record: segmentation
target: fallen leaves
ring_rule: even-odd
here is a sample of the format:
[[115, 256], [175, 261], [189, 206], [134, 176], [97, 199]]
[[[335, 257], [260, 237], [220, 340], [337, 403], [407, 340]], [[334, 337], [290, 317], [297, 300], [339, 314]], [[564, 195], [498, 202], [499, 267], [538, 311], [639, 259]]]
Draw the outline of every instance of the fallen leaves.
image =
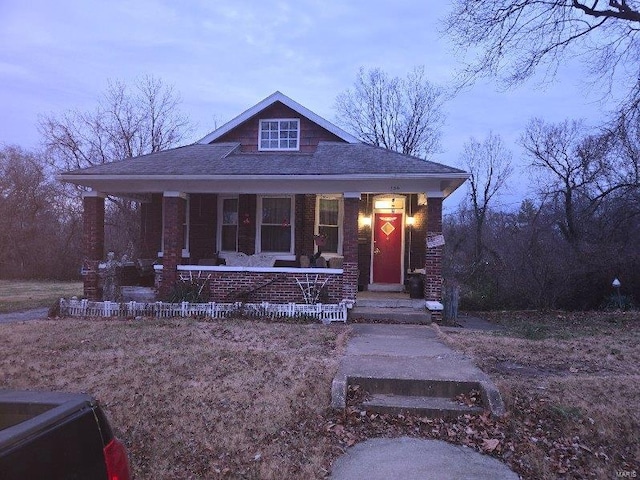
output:
[[470, 406], [468, 407], [482, 406], [482, 401], [481, 392], [477, 390], [472, 390], [467, 393], [462, 393], [457, 396], [453, 399], [462, 405]]
[[484, 439], [482, 445], [482, 449], [487, 452], [493, 452], [500, 444], [500, 440], [496, 439]]
[[[487, 411], [477, 415], [467, 414], [451, 419], [433, 418], [407, 414], [387, 414], [368, 412], [360, 406], [359, 400], [366, 397], [366, 392], [359, 390], [349, 391], [347, 410], [342, 414], [334, 414], [324, 429], [338, 443], [340, 452], [368, 438], [408, 436], [442, 440], [469, 447], [505, 462], [524, 479], [553, 478], [602, 478], [603, 473], [621, 467], [632, 470], [638, 466], [633, 460], [615, 459], [614, 446], [596, 442], [598, 425], [593, 418], [583, 415], [574, 408], [556, 405], [546, 396], [548, 392], [527, 388], [525, 383], [522, 387], [513, 389], [510, 393], [508, 414], [500, 418], [494, 417]], [[455, 399], [467, 405], [476, 405], [475, 392], [465, 396], [459, 396]], [[592, 436], [574, 434], [581, 429], [593, 432]]]

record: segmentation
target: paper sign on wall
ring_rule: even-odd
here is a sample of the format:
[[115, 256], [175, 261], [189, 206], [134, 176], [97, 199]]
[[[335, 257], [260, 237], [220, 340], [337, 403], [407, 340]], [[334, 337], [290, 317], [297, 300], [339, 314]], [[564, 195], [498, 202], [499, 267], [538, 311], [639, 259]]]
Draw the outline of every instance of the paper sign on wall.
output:
[[445, 240], [443, 235], [441, 233], [440, 235], [428, 236], [427, 239], [427, 247], [429, 248], [433, 248], [437, 247], [442, 246], [445, 244]]

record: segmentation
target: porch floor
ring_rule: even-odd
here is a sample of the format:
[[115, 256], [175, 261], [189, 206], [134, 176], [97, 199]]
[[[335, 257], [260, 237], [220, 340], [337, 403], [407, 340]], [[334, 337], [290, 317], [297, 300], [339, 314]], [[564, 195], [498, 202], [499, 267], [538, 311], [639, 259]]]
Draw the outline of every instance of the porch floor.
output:
[[405, 292], [397, 291], [374, 291], [369, 290], [365, 291], [357, 291], [357, 299], [386, 299], [384, 298], [393, 299], [404, 299], [409, 298], [409, 294]]
[[399, 308], [397, 307], [423, 309], [425, 308], [425, 303], [424, 299], [414, 299], [410, 298], [409, 294], [404, 292], [374, 291], [359, 291], [356, 295], [356, 307]]

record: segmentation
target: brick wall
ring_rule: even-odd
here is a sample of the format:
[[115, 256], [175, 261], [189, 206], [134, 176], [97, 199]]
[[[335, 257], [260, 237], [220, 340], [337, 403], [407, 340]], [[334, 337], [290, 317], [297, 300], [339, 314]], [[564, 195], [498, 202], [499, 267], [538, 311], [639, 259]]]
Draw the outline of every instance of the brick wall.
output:
[[360, 203], [360, 198], [344, 198], [343, 253], [344, 258], [343, 265], [343, 288], [342, 297], [347, 300], [351, 300], [355, 301], [358, 288], [359, 269], [358, 268], [358, 256], [359, 252], [358, 241], [358, 215]]
[[[207, 271], [205, 275], [210, 276], [211, 301], [218, 302], [232, 302], [236, 301], [251, 302], [290, 303], [288, 302], [304, 303], [304, 298], [301, 290], [296, 280], [307, 281], [307, 276], [303, 273], [298, 274], [292, 273], [260, 272]], [[328, 279], [319, 300], [322, 303], [339, 303], [343, 298], [343, 282], [342, 275], [334, 274], [318, 274], [318, 280], [320, 284]]]
[[298, 260], [302, 255], [313, 255], [315, 247], [314, 242], [315, 215], [316, 195], [310, 194], [308, 195], [296, 195], [295, 204], [296, 211], [295, 240], [295, 252]]
[[189, 241], [190, 259], [190, 263], [197, 264], [200, 259], [213, 257], [217, 250], [216, 246], [217, 226], [217, 194], [191, 194], [189, 202], [190, 208]]
[[84, 252], [83, 267], [83, 272], [84, 296], [90, 300], [101, 300], [102, 295], [99, 288], [98, 265], [104, 257], [104, 225], [105, 211], [104, 207], [105, 203], [104, 196], [92, 192], [84, 196], [83, 201], [83, 248]]
[[410, 269], [422, 269], [425, 265], [425, 252], [427, 225], [427, 209], [426, 205], [418, 205], [418, 196], [414, 194], [407, 198], [411, 203], [406, 212], [407, 216], [412, 215], [415, 222], [413, 226], [409, 226], [405, 235], [405, 265]]
[[332, 133], [309, 120], [280, 102], [277, 102], [246, 121], [218, 139], [215, 143], [222, 142], [241, 142], [241, 152], [253, 152], [258, 151], [258, 139], [259, 119], [294, 118], [300, 118], [300, 152], [314, 152], [319, 141], [337, 141], [341, 142], [344, 141]]
[[186, 200], [181, 196], [174, 196], [173, 194], [169, 196], [165, 195], [163, 199], [164, 207], [164, 228], [163, 232], [164, 240], [164, 245], [162, 262], [163, 266], [163, 275], [159, 293], [161, 299], [165, 299], [169, 296], [173, 289], [177, 278], [177, 266], [182, 262], [182, 250], [184, 242], [183, 233], [183, 226], [185, 219], [185, 204]]
[[142, 203], [140, 209], [141, 233], [140, 258], [156, 258], [157, 254], [161, 249], [162, 225], [162, 194], [152, 194], [150, 202]]
[[[370, 226], [362, 226], [358, 225], [358, 260], [359, 276], [358, 285], [365, 290], [370, 281], [371, 243], [371, 239], [372, 231]], [[371, 204], [372, 200], [372, 195], [368, 194], [362, 197], [359, 207], [359, 216], [368, 217], [372, 216]]]
[[[425, 244], [426, 251], [425, 260], [425, 298], [428, 300], [441, 301], [442, 297], [442, 247], [427, 248]], [[430, 236], [442, 234], [442, 198], [429, 198], [427, 206], [427, 217], [426, 236]]]

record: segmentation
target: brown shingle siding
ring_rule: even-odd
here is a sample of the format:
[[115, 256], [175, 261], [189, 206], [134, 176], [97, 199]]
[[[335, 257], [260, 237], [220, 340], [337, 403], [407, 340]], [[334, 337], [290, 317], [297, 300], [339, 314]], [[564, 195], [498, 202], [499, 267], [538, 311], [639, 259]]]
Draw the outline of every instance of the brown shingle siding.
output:
[[340, 138], [301, 115], [292, 109], [279, 102], [277, 102], [241, 124], [218, 139], [215, 143], [234, 142], [239, 142], [241, 145], [241, 152], [258, 152], [258, 138], [259, 120], [274, 119], [300, 119], [300, 147], [299, 151], [303, 153], [313, 153], [320, 141], [343, 142]]

